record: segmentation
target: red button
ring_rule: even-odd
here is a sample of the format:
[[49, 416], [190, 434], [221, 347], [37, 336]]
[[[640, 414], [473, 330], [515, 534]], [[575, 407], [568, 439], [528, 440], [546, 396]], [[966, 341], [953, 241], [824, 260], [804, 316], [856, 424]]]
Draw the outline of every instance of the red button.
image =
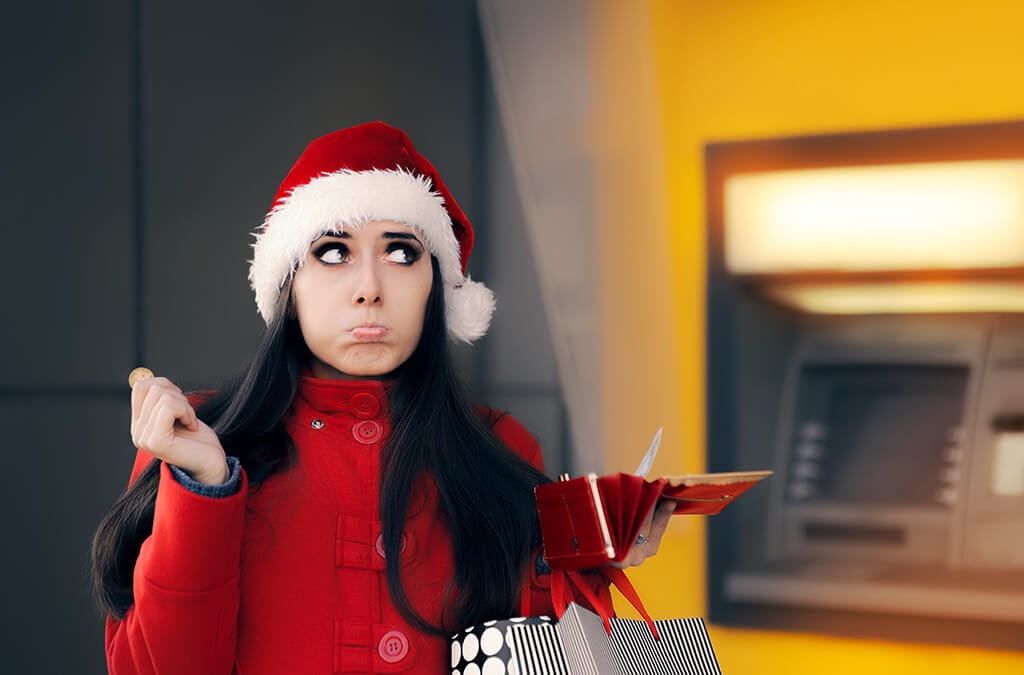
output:
[[375, 420], [364, 420], [354, 425], [352, 431], [355, 440], [363, 444], [373, 444], [381, 439], [383, 432], [382, 425]]
[[[382, 535], [378, 535], [375, 545], [376, 551], [381, 558], [386, 558], [383, 543], [383, 539]], [[407, 538], [405, 533], [403, 533], [400, 545], [400, 554], [405, 553], [407, 542]]]
[[353, 415], [363, 419], [368, 419], [376, 416], [380, 411], [381, 405], [378, 399], [371, 394], [364, 392], [360, 392], [353, 395], [350, 400], [350, 408]]
[[408, 654], [409, 648], [408, 638], [401, 632], [393, 630], [385, 634], [378, 643], [378, 652], [382, 660], [388, 663], [396, 663], [401, 660]]

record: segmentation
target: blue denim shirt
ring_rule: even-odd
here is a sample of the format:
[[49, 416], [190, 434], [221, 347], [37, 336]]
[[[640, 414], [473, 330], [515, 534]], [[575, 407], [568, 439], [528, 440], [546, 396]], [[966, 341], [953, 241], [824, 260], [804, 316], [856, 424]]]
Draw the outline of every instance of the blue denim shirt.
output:
[[229, 497], [237, 492], [241, 483], [240, 462], [236, 457], [227, 456], [229, 475], [224, 483], [217, 485], [207, 485], [195, 480], [185, 471], [173, 465], [168, 465], [177, 482], [191, 492], [203, 496], [217, 498]]

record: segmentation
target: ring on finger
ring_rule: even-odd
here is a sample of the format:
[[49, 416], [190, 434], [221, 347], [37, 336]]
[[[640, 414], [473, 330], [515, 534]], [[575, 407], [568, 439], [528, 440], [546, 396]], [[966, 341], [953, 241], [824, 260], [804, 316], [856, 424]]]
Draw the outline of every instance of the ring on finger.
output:
[[634, 546], [640, 546], [648, 541], [648, 537], [643, 534], [639, 534], [636, 539]]

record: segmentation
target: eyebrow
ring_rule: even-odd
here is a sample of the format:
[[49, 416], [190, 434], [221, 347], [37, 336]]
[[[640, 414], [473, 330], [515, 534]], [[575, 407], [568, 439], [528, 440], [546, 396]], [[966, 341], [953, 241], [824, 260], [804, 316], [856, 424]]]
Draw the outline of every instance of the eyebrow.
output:
[[412, 240], [421, 243], [418, 237], [411, 233], [403, 232], [385, 232], [382, 236], [386, 239], [397, 239]]
[[[392, 239], [411, 240], [422, 244], [418, 237], [411, 233], [405, 232], [384, 232], [381, 236], [386, 239]], [[332, 231], [323, 233], [322, 237], [327, 237], [345, 239], [350, 239], [352, 235], [347, 231], [343, 231], [339, 232], [335, 231]]]

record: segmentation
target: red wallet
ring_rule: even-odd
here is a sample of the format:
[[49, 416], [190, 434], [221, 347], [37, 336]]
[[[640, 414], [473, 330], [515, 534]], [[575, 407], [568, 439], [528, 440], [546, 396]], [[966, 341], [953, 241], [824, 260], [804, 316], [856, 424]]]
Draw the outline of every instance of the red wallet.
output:
[[675, 514], [717, 514], [741, 494], [772, 473], [768, 470], [664, 477], [649, 482], [638, 475], [621, 473], [600, 477], [595, 474], [540, 485], [534, 488], [544, 547], [544, 557], [552, 569], [579, 569], [599, 567], [625, 559], [651, 512], [661, 499], [676, 500]]

